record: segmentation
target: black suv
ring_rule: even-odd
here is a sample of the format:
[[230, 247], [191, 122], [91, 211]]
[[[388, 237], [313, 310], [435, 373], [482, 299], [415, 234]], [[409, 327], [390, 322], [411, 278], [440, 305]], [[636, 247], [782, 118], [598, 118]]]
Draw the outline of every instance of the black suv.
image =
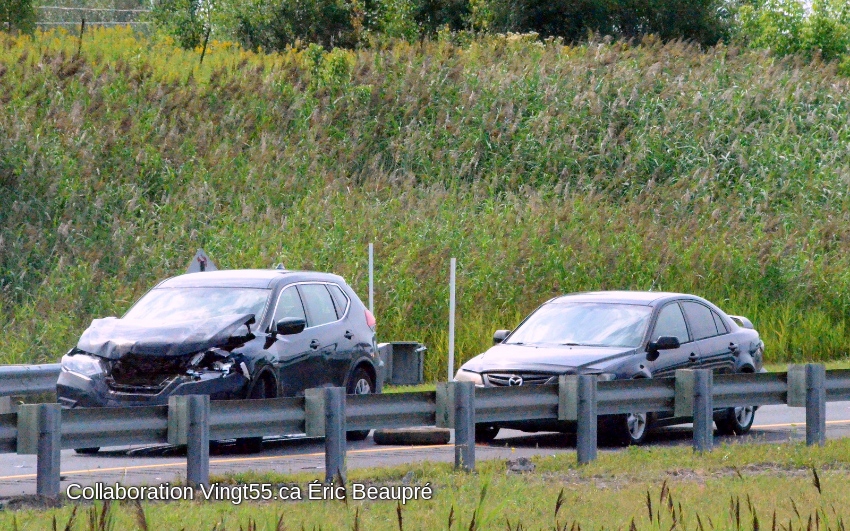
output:
[[[383, 369], [377, 350], [374, 317], [341, 277], [326, 273], [278, 270], [228, 270], [185, 274], [161, 282], [136, 302], [122, 318], [95, 319], [76, 345], [61, 360], [62, 369], [57, 386], [58, 400], [66, 407], [87, 407], [166, 404], [170, 395], [207, 394], [213, 399], [267, 398], [303, 395], [305, 389], [326, 386], [345, 386], [349, 394], [381, 392]], [[352, 432], [349, 438], [362, 439], [369, 433]]]

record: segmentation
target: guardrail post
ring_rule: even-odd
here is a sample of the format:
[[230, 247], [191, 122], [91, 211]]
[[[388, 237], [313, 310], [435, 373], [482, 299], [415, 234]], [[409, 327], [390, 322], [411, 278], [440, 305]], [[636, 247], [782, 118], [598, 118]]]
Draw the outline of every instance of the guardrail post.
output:
[[454, 389], [454, 405], [455, 413], [454, 417], [455, 431], [455, 468], [460, 468], [466, 471], [474, 471], [475, 463], [475, 415], [474, 394], [475, 388], [473, 382], [451, 382]]
[[823, 446], [825, 443], [826, 419], [825, 367], [821, 364], [806, 364], [805, 369], [806, 397], [806, 444], [810, 446], [814, 445]]
[[17, 444], [17, 453], [24, 455], [37, 455], [36, 491], [39, 496], [50, 498], [58, 498], [60, 489], [61, 414], [61, 405], [54, 403], [48, 404], [26, 404], [21, 406], [18, 413], [17, 424], [18, 437]]
[[188, 401], [187, 446], [187, 483], [194, 488], [209, 484], [209, 423], [210, 407], [208, 395], [191, 395], [186, 397]]
[[693, 409], [693, 450], [700, 452], [711, 451], [713, 446], [713, 409], [712, 390], [713, 374], [711, 370], [705, 369], [694, 370]]
[[577, 389], [577, 456], [579, 465], [586, 464], [596, 459], [597, 455], [597, 375], [579, 375]]
[[333, 483], [336, 478], [340, 479], [344, 486], [347, 480], [346, 463], [346, 439], [345, 404], [345, 389], [340, 387], [323, 388], [324, 401], [325, 441], [325, 480], [328, 484]]

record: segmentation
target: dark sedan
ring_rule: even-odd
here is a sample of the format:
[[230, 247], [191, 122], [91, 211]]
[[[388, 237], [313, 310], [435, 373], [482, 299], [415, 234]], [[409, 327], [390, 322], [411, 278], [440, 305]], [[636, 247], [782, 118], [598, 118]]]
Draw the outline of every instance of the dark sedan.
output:
[[[764, 345], [751, 323], [743, 317], [730, 316], [708, 301], [697, 296], [675, 293], [612, 291], [571, 294], [550, 300], [530, 315], [513, 331], [499, 330], [494, 335], [495, 346], [464, 364], [454, 378], [459, 381], [471, 381], [480, 386], [538, 385], [557, 383], [560, 374], [598, 374], [601, 379], [617, 379], [671, 377], [677, 369], [709, 368], [718, 373], [763, 372], [762, 364]], [[625, 444], [638, 444], [644, 441], [650, 427], [687, 422], [691, 419], [642, 412], [601, 418], [601, 435], [608, 435]], [[715, 410], [715, 424], [722, 434], [743, 434], [752, 427], [756, 406]], [[493, 440], [501, 426], [529, 431], [570, 429], [566, 424], [532, 420], [515, 423], [476, 425], [476, 436], [479, 441]]]
[[[58, 399], [66, 408], [166, 404], [171, 395], [208, 394], [213, 399], [270, 398], [303, 395], [305, 389], [326, 386], [344, 386], [351, 395], [381, 391], [383, 367], [377, 352], [374, 318], [342, 277], [325, 273], [278, 270], [231, 270], [184, 274], [162, 282], [137, 301], [122, 318], [95, 319], [74, 347], [62, 359], [62, 369], [57, 386]], [[260, 438], [239, 441], [247, 450], [259, 448]], [[350, 438], [364, 438], [368, 432], [352, 432]]]

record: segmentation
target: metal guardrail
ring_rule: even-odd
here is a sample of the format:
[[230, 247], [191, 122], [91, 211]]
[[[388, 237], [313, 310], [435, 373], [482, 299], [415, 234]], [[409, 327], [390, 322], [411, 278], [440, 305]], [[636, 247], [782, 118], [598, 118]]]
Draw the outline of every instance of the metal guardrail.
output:
[[[715, 409], [751, 405], [782, 404], [806, 408], [806, 440], [808, 445], [825, 444], [825, 402], [850, 399], [850, 370], [825, 371], [823, 365], [790, 366], [787, 373], [714, 375], [710, 370], [677, 370], [675, 377], [637, 380], [597, 381], [596, 375], [561, 376], [559, 385], [477, 388], [470, 382], [439, 383], [436, 391], [377, 395], [345, 395], [342, 388], [308, 389], [304, 397], [232, 401], [210, 401], [208, 396], [172, 396], [167, 406], [61, 409], [59, 404], [23, 404], [17, 413], [0, 414], [0, 450], [38, 455], [37, 494], [50, 497], [59, 496], [60, 449], [165, 442], [187, 445], [187, 482], [195, 486], [208, 483], [210, 439], [300, 434], [325, 437], [326, 481], [345, 480], [346, 431], [434, 425], [455, 429], [455, 466], [470, 471], [475, 465], [475, 423], [502, 422], [537, 419], [577, 422], [577, 462], [586, 463], [596, 458], [598, 416], [636, 412], [670, 412], [677, 416], [693, 418], [695, 450], [710, 451], [713, 444], [713, 417]], [[36, 382], [40, 393], [47, 390], [43, 378], [47, 370], [3, 370], [16, 376], [0, 383], [0, 391], [25, 392], [24, 382]]]
[[56, 388], [56, 383], [60, 373], [60, 364], [45, 364], [41, 365], [14, 365], [0, 366], [0, 397], [26, 395], [54, 392]]

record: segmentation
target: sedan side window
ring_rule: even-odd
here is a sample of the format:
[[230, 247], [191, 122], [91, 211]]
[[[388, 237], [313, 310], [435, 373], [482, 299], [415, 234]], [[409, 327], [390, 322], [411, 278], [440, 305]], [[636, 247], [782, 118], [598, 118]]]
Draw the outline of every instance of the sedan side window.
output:
[[274, 324], [282, 319], [287, 318], [297, 318], [306, 320], [305, 311], [300, 296], [294, 286], [292, 286], [283, 290], [280, 294], [274, 316]]
[[720, 316], [716, 312], [712, 311], [712, 315], [717, 329], [717, 332], [720, 336], [729, 332], [725, 324]]
[[308, 316], [308, 323], [310, 327], [317, 326], [338, 320], [332, 298], [326, 287], [322, 284], [305, 284], [298, 287], [303, 296]]
[[654, 333], [652, 337], [654, 340], [664, 336], [675, 337], [679, 339], [680, 343], [685, 343], [689, 341], [689, 337], [686, 324], [681, 309], [677, 303], [672, 303], [665, 306], [660, 312], [657, 319]]
[[694, 302], [683, 302], [682, 304], [695, 339], [698, 340], [716, 336], [718, 333], [711, 310], [707, 307], [701, 304]]

